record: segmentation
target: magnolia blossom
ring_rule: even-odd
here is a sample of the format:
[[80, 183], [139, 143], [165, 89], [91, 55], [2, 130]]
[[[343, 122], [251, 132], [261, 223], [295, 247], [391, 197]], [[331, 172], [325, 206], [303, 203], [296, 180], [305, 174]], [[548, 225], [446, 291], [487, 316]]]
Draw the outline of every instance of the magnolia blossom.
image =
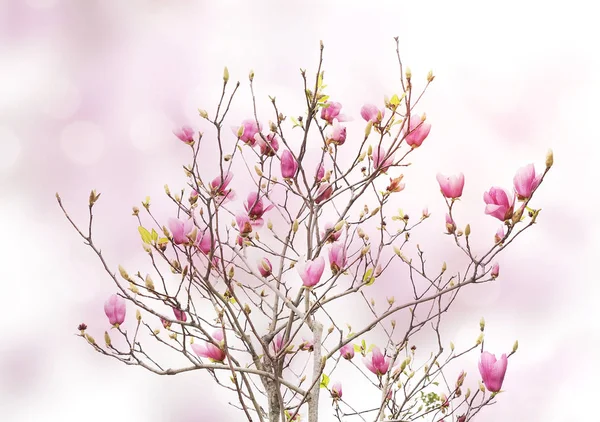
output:
[[401, 183], [402, 178], [403, 180], [403, 175], [398, 176], [400, 177], [394, 178], [390, 178], [390, 183], [386, 189], [386, 191], [391, 193], [394, 192], [398, 192], [402, 191], [405, 187], [405, 183]]
[[266, 278], [267, 277], [272, 274], [272, 265], [269, 260], [265, 257], [258, 261], [258, 269], [261, 275]]
[[445, 176], [439, 173], [437, 175], [437, 180], [440, 186], [440, 189], [443, 195], [447, 198], [458, 198], [462, 195], [464, 184], [464, 176], [462, 172], [457, 175], [449, 176]]
[[321, 118], [331, 124], [332, 124], [334, 119], [336, 119], [341, 122], [346, 121], [346, 117], [340, 113], [342, 107], [341, 103], [337, 102], [326, 102], [324, 107], [321, 110]]
[[534, 164], [530, 164], [526, 166], [519, 169], [513, 179], [514, 184], [514, 188], [518, 195], [518, 199], [526, 199], [530, 197], [541, 181], [542, 174], [536, 174]]
[[342, 357], [348, 360], [351, 360], [354, 356], [355, 352], [354, 350], [354, 346], [350, 343], [345, 345], [340, 348], [340, 353]]
[[485, 351], [481, 354], [481, 358], [478, 365], [479, 369], [484, 385], [491, 392], [496, 392], [500, 391], [505, 375], [508, 361], [506, 354], [503, 354], [499, 360], [497, 360], [495, 355]]
[[187, 317], [185, 311], [183, 311], [177, 308], [173, 307], [173, 312], [177, 320], [185, 322], [187, 319]]
[[331, 391], [331, 396], [334, 400], [336, 399], [340, 399], [342, 396], [342, 386], [340, 382], [337, 382], [333, 384]]
[[232, 130], [235, 135], [239, 137], [239, 139], [248, 145], [254, 146], [256, 142], [255, 136], [262, 130], [262, 126], [252, 119], [248, 119], [243, 121], [241, 126], [237, 127], [232, 127]]
[[268, 211], [274, 207], [272, 204], [265, 207], [264, 206], [262, 198], [260, 198], [258, 193], [252, 191], [247, 197], [247, 199], [244, 204], [246, 210], [251, 221], [252, 225], [260, 227], [264, 224], [262, 217], [264, 213]]
[[376, 105], [370, 104], [366, 104], [362, 106], [360, 113], [364, 120], [368, 122], [372, 122], [374, 124], [381, 122], [385, 114], [385, 109], [378, 109]]
[[333, 127], [332, 131], [328, 137], [328, 141], [337, 145], [343, 145], [346, 139], [346, 128], [339, 123], [338, 119], [334, 119], [332, 127]]
[[287, 179], [295, 177], [296, 173], [298, 169], [298, 164], [292, 153], [288, 150], [285, 150], [282, 154], [280, 164], [282, 177]]
[[271, 351], [275, 354], [279, 353], [282, 349], [284, 344], [283, 340], [283, 336], [280, 332], [278, 335], [274, 337], [270, 345]]
[[431, 128], [431, 124], [425, 122], [419, 115], [413, 114], [410, 118], [410, 123], [407, 130], [405, 132], [405, 139], [408, 145], [414, 148], [419, 147], [429, 134]]
[[427, 207], [425, 207], [424, 209], [423, 207], [422, 214], [422, 218], [425, 219], [423, 218], [427, 218], [431, 215], [430, 214]]
[[239, 231], [240, 237], [247, 237], [249, 233], [251, 233], [253, 229], [252, 226], [250, 218], [245, 214], [240, 213], [236, 215], [236, 222]]
[[169, 329], [171, 326], [172, 325], [171, 322], [161, 317], [160, 319], [162, 324], [165, 329]]
[[303, 337], [303, 342], [299, 345], [299, 349], [305, 351], [313, 351], [314, 349], [314, 340], [308, 340], [304, 338]]
[[346, 249], [344, 244], [338, 243], [334, 243], [331, 247], [328, 252], [329, 261], [330, 263], [330, 267], [334, 275], [343, 269], [346, 265]]
[[214, 343], [218, 343], [218, 346], [212, 343], [208, 342], [204, 345], [192, 344], [191, 346], [193, 350], [198, 356], [202, 357], [207, 358], [213, 362], [223, 362], [227, 355], [226, 352], [222, 349], [224, 336], [222, 330], [218, 329], [212, 334], [212, 338]]
[[194, 133], [194, 131], [191, 127], [187, 126], [183, 126], [183, 127], [173, 130], [173, 134], [183, 142], [187, 144], [192, 144], [194, 141], [193, 137]]
[[213, 196], [223, 198], [222, 202], [224, 202], [235, 199], [236, 196], [234, 191], [231, 189], [227, 189], [233, 177], [233, 172], [228, 171], [223, 174], [224, 177], [218, 176], [213, 179], [210, 183], [210, 189]]
[[271, 156], [271, 157], [275, 155], [279, 148], [279, 142], [275, 134], [271, 133], [263, 137], [258, 132], [255, 136], [255, 139], [258, 144], [260, 148], [261, 154], [267, 156]]
[[321, 234], [321, 237], [328, 242], [334, 242], [338, 240], [341, 235], [341, 230], [337, 231], [335, 229], [334, 225], [330, 222], [329, 222], [325, 224], [324, 230]]
[[382, 172], [387, 172], [387, 171], [394, 161], [394, 154], [386, 158], [388, 153], [380, 147], [379, 147], [373, 151], [372, 156], [373, 162], [375, 169], [381, 168]]
[[194, 244], [203, 254], [208, 255], [214, 248], [214, 241], [210, 232], [206, 228], [204, 231], [200, 231], [197, 235]]
[[389, 368], [390, 361], [383, 355], [378, 347], [374, 347], [370, 358], [367, 357], [363, 358], [363, 362], [368, 369], [373, 373], [379, 376], [386, 374]]
[[126, 304], [125, 300], [121, 297], [113, 293], [107, 300], [104, 305], [104, 309], [105, 313], [109, 320], [110, 324], [117, 327], [123, 323], [125, 318], [126, 312]]
[[315, 204], [319, 204], [324, 201], [325, 201], [331, 197], [333, 193], [333, 188], [331, 184], [329, 183], [324, 183], [319, 186], [315, 200]]
[[510, 219], [513, 214], [514, 196], [509, 195], [504, 189], [497, 187], [492, 187], [489, 191], [484, 193], [484, 201], [486, 205], [485, 213], [497, 218], [502, 221]]
[[491, 270], [490, 275], [493, 279], [497, 278], [499, 275], [499, 265], [498, 263], [494, 263]]
[[456, 225], [452, 218], [449, 214], [446, 214], [445, 219], [447, 232], [451, 234], [455, 232], [456, 228]]
[[505, 226], [500, 226], [496, 233], [494, 237], [495, 243], [497, 244], [501, 243], [505, 236], [504, 227]]
[[325, 174], [325, 169], [323, 163], [321, 162], [317, 168], [315, 175], [316, 180], [322, 180]]
[[176, 244], [187, 244], [191, 241], [188, 237], [192, 232], [194, 228], [194, 223], [192, 219], [189, 219], [185, 221], [175, 218], [170, 218], [168, 221], [168, 226], [173, 238], [173, 242]]
[[325, 262], [324, 257], [318, 257], [313, 260], [307, 261], [303, 268], [298, 267], [298, 271], [301, 278], [305, 287], [312, 287], [316, 285], [320, 280], [324, 270]]

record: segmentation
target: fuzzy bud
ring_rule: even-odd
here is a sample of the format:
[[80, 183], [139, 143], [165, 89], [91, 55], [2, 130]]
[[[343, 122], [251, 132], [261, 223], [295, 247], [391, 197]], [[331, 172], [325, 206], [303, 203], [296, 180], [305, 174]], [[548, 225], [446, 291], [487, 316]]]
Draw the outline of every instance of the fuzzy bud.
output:
[[111, 345], [111, 340], [109, 334], [105, 331], [104, 335], [104, 339], [106, 344], [106, 346], [110, 347]]
[[552, 167], [553, 163], [553, 153], [552, 149], [549, 149], [546, 156], [546, 168], [549, 169]]
[[227, 83], [229, 79], [230, 75], [227, 67], [224, 67], [223, 74], [223, 79], [225, 83]]
[[514, 353], [518, 350], [518, 346], [519, 346], [518, 340], [516, 340], [514, 344], [512, 349], [512, 353]]

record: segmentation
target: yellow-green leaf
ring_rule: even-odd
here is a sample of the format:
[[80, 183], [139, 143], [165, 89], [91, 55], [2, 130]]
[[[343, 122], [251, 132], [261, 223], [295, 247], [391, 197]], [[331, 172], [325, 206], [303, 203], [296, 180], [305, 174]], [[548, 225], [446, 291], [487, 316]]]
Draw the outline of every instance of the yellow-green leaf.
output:
[[149, 244], [152, 242], [152, 236], [148, 230], [141, 226], [140, 227], [139, 225], [138, 230], [144, 243]]
[[391, 105], [398, 106], [400, 104], [400, 100], [398, 96], [395, 93], [390, 100], [391, 101], [389, 101]]
[[320, 388], [327, 388], [328, 385], [330, 380], [328, 376], [326, 374], [322, 374], [322, 378], [320, 384]]
[[154, 242], [155, 241], [158, 239], [158, 233], [154, 230], [156, 229], [152, 229], [151, 234], [151, 238]]

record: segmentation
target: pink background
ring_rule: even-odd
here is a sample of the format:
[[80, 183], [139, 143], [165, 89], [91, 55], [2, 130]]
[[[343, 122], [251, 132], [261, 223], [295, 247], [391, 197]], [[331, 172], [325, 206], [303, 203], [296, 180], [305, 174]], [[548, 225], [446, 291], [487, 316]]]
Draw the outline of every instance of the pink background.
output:
[[[600, 59], [595, 42], [596, 15], [587, 2], [361, 1], [229, 1], [89, 0], [0, 0], [0, 215], [4, 221], [0, 275], [3, 297], [0, 322], [0, 419], [10, 421], [86, 420], [157, 421], [235, 420], [237, 413], [225, 403], [235, 398], [210, 387], [209, 378], [200, 372], [163, 379], [100, 356], [73, 334], [83, 320], [99, 342], [107, 325], [101, 305], [114, 290], [95, 258], [66, 223], [54, 200], [57, 190], [76, 219], [84, 221], [87, 196], [92, 187], [103, 193], [96, 211], [96, 239], [111, 265], [141, 266], [144, 262], [130, 208], [149, 194], [159, 210], [166, 209], [162, 185], [183, 186], [181, 164], [187, 162], [186, 149], [170, 134], [173, 127], [187, 123], [203, 130], [196, 108], [214, 109], [224, 64], [242, 87], [228, 122], [235, 125], [252, 111], [246, 77], [253, 67], [264, 121], [272, 118], [266, 94], [276, 95], [287, 115], [302, 112], [299, 67], [315, 70], [319, 39], [326, 44], [325, 67], [329, 94], [356, 118], [348, 125], [349, 135], [363, 133], [358, 109], [364, 102], [381, 103], [383, 96], [399, 92], [393, 36], [400, 36], [402, 56], [416, 79], [424, 80], [429, 68], [438, 76], [420, 107], [434, 126], [407, 181], [406, 195], [415, 201], [399, 205], [416, 216], [426, 203], [433, 214], [429, 227], [442, 226], [443, 207], [434, 174], [464, 172], [467, 180], [458, 223], [467, 223], [486, 246], [499, 224], [483, 214], [482, 193], [492, 185], [510, 186], [515, 169], [533, 161], [541, 171], [547, 147], [553, 148], [556, 164], [532, 205], [543, 208], [538, 224], [502, 257], [499, 282], [465, 291], [447, 323], [447, 339], [466, 346], [477, 337], [480, 315], [487, 320], [486, 348], [497, 353], [508, 352], [517, 338], [521, 348], [510, 362], [500, 403], [485, 411], [478, 421], [558, 421], [594, 420], [597, 395], [599, 322], [597, 188], [598, 138], [596, 125], [600, 82]], [[450, 241], [433, 230], [434, 240], [426, 239], [440, 259], [455, 254]], [[476, 386], [476, 360], [465, 362], [470, 387]], [[360, 395], [361, 386], [346, 382], [343, 391], [350, 398]], [[393, 295], [393, 282], [386, 283], [391, 292], [373, 290], [375, 296]]]

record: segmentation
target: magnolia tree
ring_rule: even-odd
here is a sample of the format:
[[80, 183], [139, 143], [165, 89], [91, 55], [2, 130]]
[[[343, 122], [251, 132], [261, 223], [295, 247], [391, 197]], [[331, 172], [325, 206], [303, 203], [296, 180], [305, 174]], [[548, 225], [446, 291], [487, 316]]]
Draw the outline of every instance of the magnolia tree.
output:
[[[366, 128], [358, 134], [347, 133], [341, 103], [330, 100], [324, 88], [323, 44], [315, 77], [301, 69], [306, 107], [303, 115], [288, 120], [272, 97], [272, 120], [264, 128], [256, 106], [252, 71], [249, 76], [253, 115], [231, 131], [225, 121], [240, 83], [231, 87], [228, 69], [224, 70], [221, 100], [213, 112], [198, 110], [201, 118], [215, 129], [215, 136], [205, 143], [202, 133], [185, 126], [173, 132], [190, 154], [190, 164], [183, 166], [188, 186], [175, 195], [165, 186], [166, 195], [173, 204], [172, 217], [164, 222], [152, 212], [149, 197], [133, 210], [149, 264], [145, 270], [128, 271], [120, 265], [117, 276], [94, 241], [92, 227], [93, 209], [100, 195], [92, 191], [89, 198], [89, 221], [80, 229], [56, 197], [68, 220], [100, 260], [118, 290], [103, 305], [111, 329], [104, 332], [102, 344], [89, 335], [85, 323], [79, 326], [80, 335], [99, 353], [164, 376], [197, 370], [207, 370], [214, 382], [236, 395], [233, 404], [249, 421], [388, 420], [470, 421], [485, 407], [494, 403], [503, 383], [509, 357], [517, 351], [517, 342], [510, 353], [484, 351], [483, 318], [478, 339], [460, 350], [442, 338], [441, 320], [465, 286], [494, 281], [499, 276], [498, 255], [537, 220], [539, 211], [529, 204], [553, 162], [549, 151], [543, 172], [537, 174], [532, 163], [516, 171], [513, 191], [494, 186], [484, 193], [485, 213], [501, 223], [484, 250], [474, 250], [470, 225], [461, 226], [453, 214], [462, 196], [465, 176], [437, 174], [441, 196], [447, 207], [445, 218], [434, 219], [467, 261], [464, 267], [453, 273], [445, 263], [426, 265], [425, 253], [410, 235], [431, 216], [426, 208], [418, 219], [390, 209], [405, 187], [401, 170], [425, 146], [431, 127], [417, 104], [434, 77], [431, 72], [418, 84], [403, 65], [397, 47], [400, 92], [378, 105], [366, 104], [359, 110]], [[400, 303], [390, 296], [383, 306], [366, 298], [371, 286], [384, 277], [393, 277], [406, 294]], [[340, 302], [362, 303], [370, 318], [354, 328], [339, 319]], [[344, 398], [343, 385], [357, 385], [377, 393], [352, 403]], [[179, 367], [151, 355], [154, 345], [180, 357]], [[412, 340], [417, 333], [432, 338], [430, 350], [417, 349]], [[479, 360], [479, 374], [470, 376], [454, 368]], [[211, 175], [204, 164], [211, 153], [218, 157]], [[234, 191], [237, 178], [244, 191]], [[370, 344], [376, 333], [381, 341]], [[135, 317], [125, 321], [135, 308]]]

